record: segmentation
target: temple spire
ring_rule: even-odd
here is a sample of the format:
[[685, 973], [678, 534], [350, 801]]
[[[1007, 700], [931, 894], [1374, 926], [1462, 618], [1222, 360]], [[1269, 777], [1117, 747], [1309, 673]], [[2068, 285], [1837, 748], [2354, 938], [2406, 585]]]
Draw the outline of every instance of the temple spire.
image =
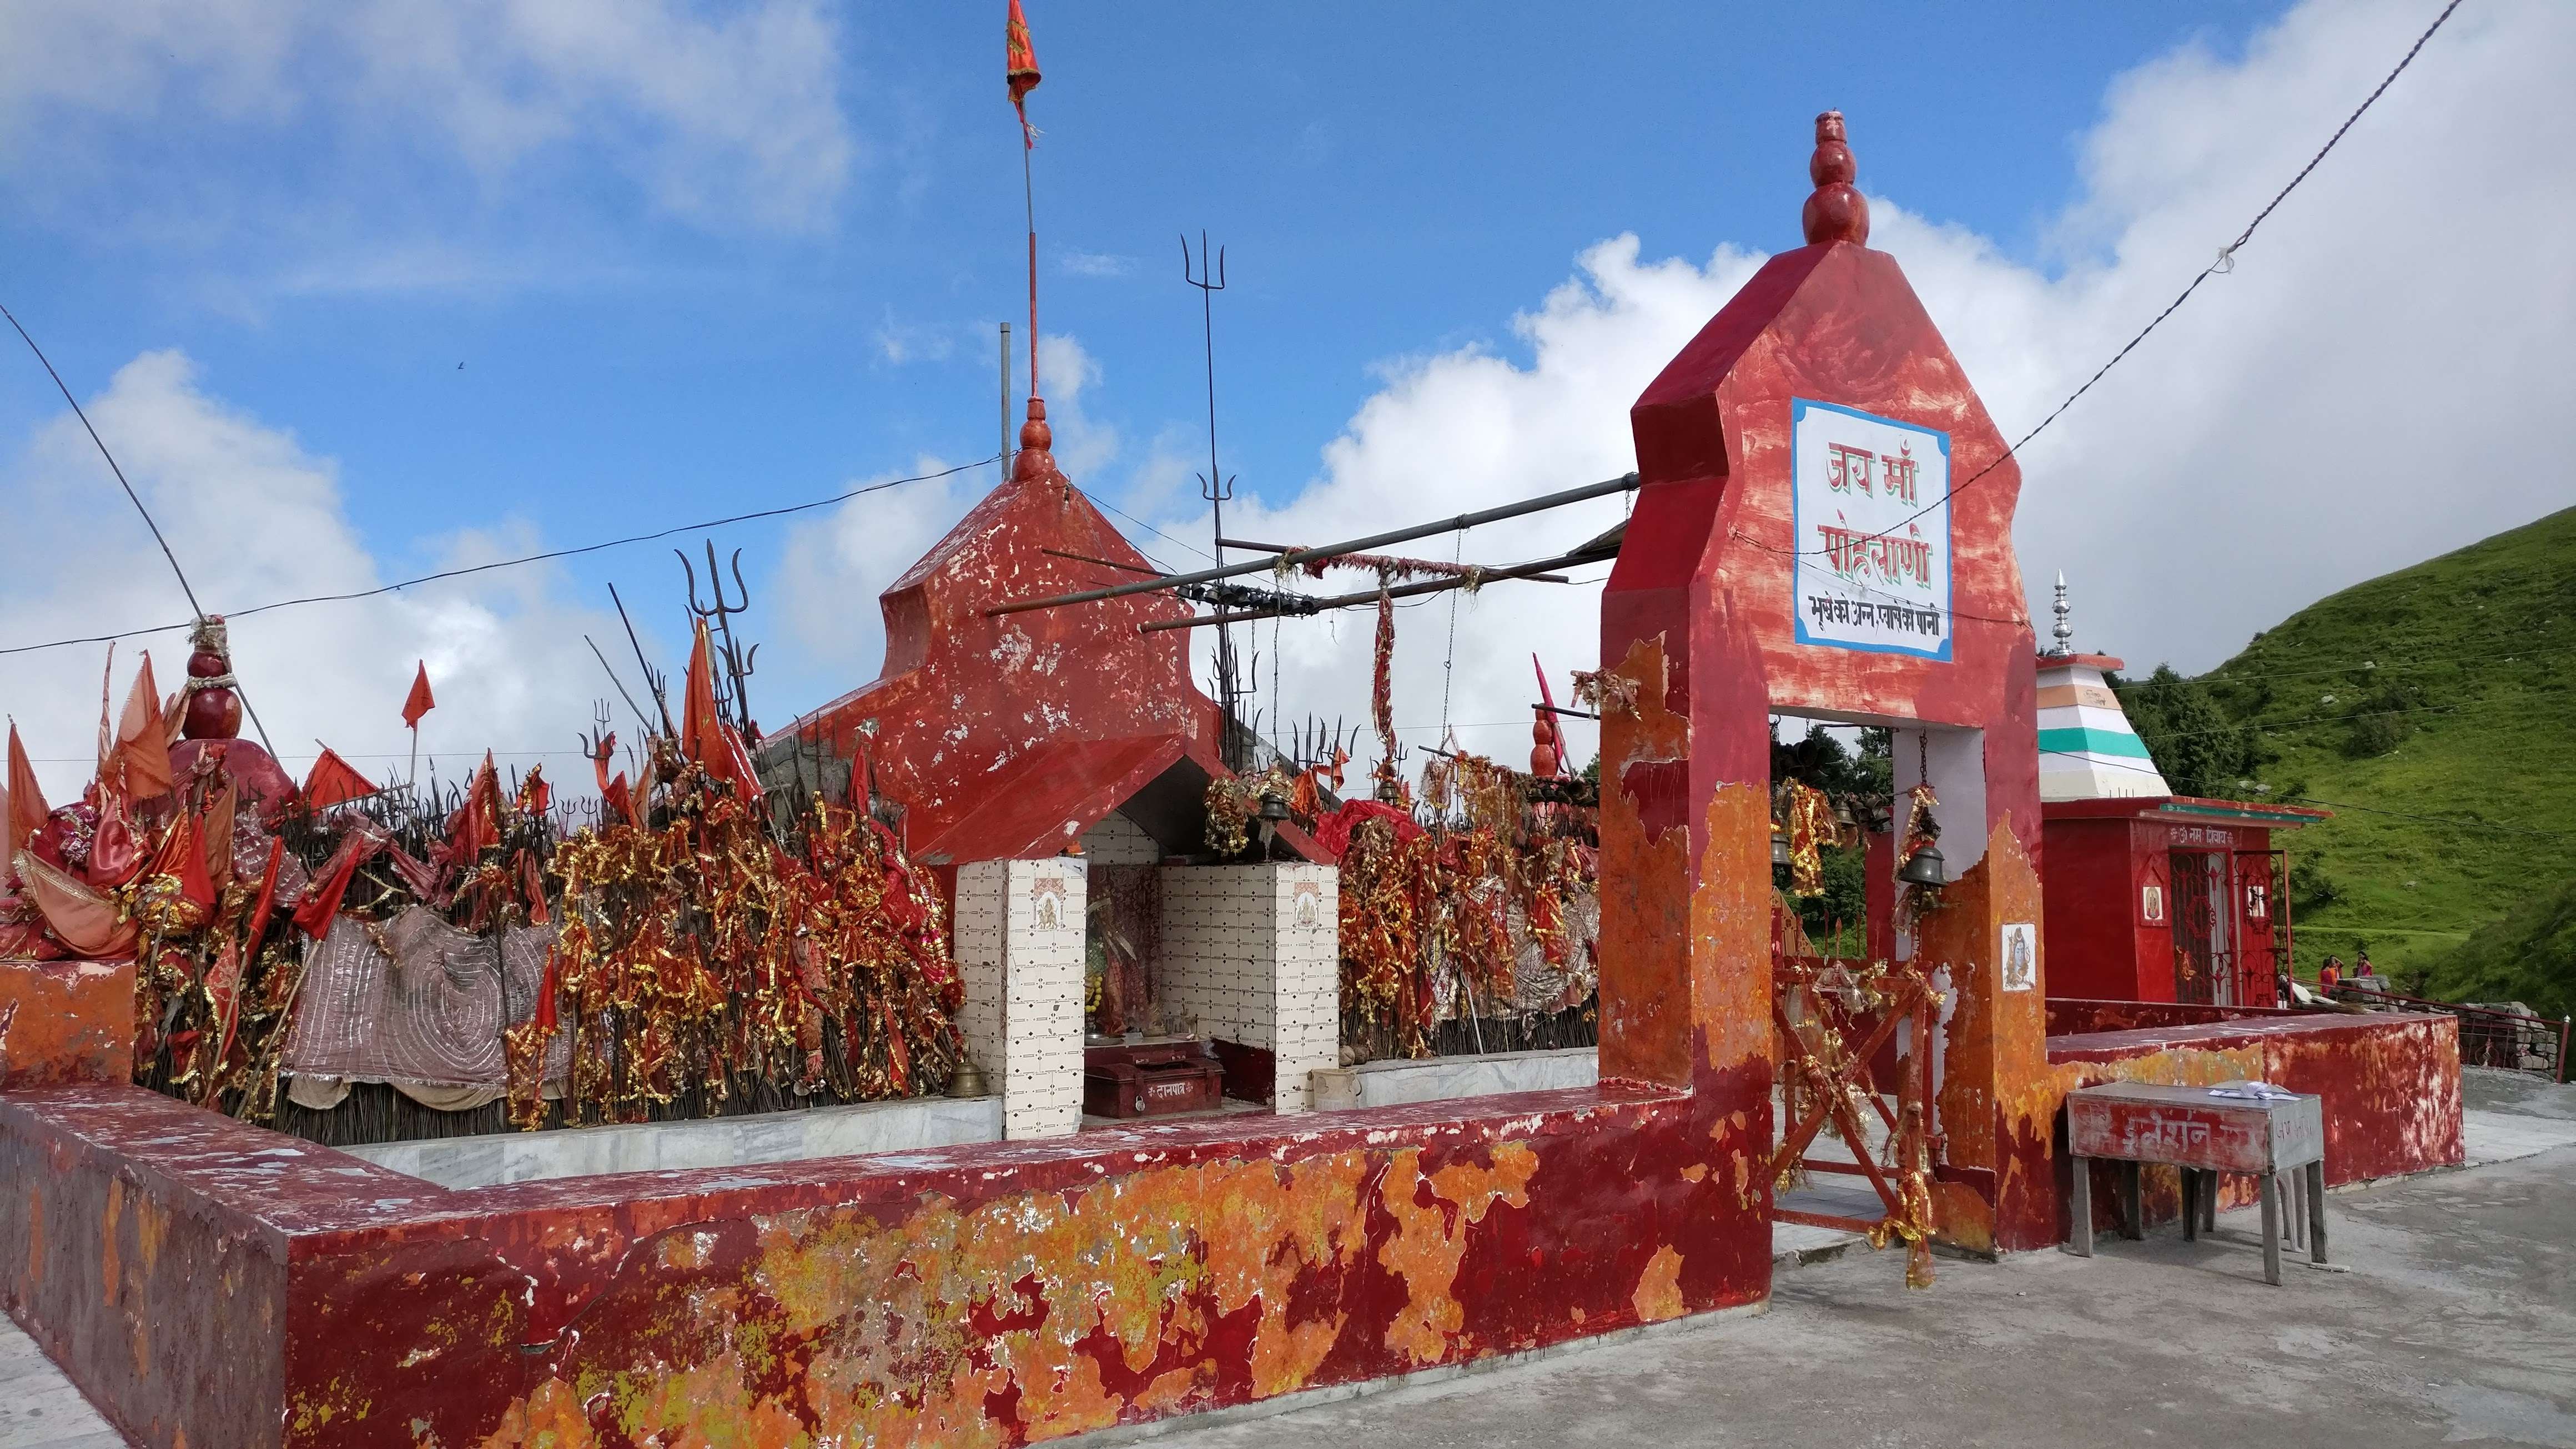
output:
[[1865, 244], [1870, 230], [1867, 201], [1852, 184], [1856, 176], [1856, 160], [1847, 143], [1844, 117], [1840, 111], [1825, 111], [1815, 119], [1815, 149], [1810, 160], [1810, 173], [1815, 189], [1806, 202], [1802, 214], [1803, 234], [1810, 245], [1837, 241]]
[[2052, 609], [2055, 619], [2052, 630], [2054, 643], [2051, 654], [2066, 655], [2074, 652], [2071, 645], [2072, 633], [2070, 620], [2071, 610], [2065, 576], [2061, 569], [2056, 576]]

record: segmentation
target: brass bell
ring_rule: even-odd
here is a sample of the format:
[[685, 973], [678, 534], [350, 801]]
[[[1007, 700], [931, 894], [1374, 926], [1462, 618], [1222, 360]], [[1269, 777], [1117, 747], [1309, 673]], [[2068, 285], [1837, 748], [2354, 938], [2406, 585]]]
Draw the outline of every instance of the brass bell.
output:
[[1289, 802], [1284, 795], [1276, 791], [1265, 791], [1260, 798], [1258, 817], [1264, 821], [1275, 823], [1290, 819]]
[[1785, 867], [1792, 864], [1792, 854], [1787, 835], [1777, 823], [1772, 826], [1771, 837], [1771, 863], [1776, 867]]
[[1936, 845], [1926, 844], [1907, 860], [1899, 873], [1899, 880], [1905, 883], [1920, 886], [1939, 887], [1946, 884], [1946, 861]]

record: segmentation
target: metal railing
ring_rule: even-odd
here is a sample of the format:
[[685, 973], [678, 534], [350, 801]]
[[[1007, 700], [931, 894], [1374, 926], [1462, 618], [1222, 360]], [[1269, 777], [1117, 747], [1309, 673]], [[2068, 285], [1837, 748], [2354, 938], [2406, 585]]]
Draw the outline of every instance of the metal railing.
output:
[[2462, 1064], [2528, 1073], [2553, 1082], [2566, 1081], [2570, 1038], [2576, 1031], [2576, 1020], [2564, 1017], [2554, 1023], [2544, 1017], [2428, 1000], [2341, 983], [2330, 992], [2332, 998], [2365, 1006], [2440, 1012], [2459, 1019], [2459, 1055]]

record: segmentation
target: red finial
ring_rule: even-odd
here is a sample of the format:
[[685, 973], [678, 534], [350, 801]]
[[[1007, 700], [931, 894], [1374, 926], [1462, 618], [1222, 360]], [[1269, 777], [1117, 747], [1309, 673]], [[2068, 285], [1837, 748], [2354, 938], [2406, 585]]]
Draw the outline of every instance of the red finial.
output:
[[1027, 405], [1027, 420], [1020, 431], [1018, 452], [1012, 475], [1014, 481], [1034, 481], [1057, 475], [1057, 468], [1050, 451], [1052, 436], [1043, 400], [1031, 395]]
[[1534, 707], [1533, 744], [1531, 755], [1531, 773], [1535, 778], [1548, 779], [1556, 777], [1558, 771], [1557, 758], [1558, 748], [1553, 719], [1545, 706]]
[[1843, 241], [1865, 245], [1870, 230], [1867, 201], [1852, 184], [1856, 174], [1856, 161], [1847, 143], [1844, 119], [1840, 111], [1828, 111], [1818, 115], [1815, 125], [1816, 146], [1810, 161], [1810, 177], [1816, 188], [1805, 204], [1802, 217], [1805, 238], [1809, 244]]

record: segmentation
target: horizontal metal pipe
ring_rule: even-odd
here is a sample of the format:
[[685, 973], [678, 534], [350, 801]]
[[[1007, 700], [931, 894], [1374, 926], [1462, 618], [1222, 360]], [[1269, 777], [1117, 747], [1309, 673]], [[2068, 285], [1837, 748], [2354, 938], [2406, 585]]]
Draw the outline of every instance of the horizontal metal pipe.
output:
[[[1482, 574], [1478, 579], [1446, 578], [1391, 587], [1384, 591], [1386, 598], [1404, 598], [1465, 587], [1470, 583], [1484, 584], [1513, 580], [1563, 580], [1549, 570], [1600, 561], [1610, 555], [1578, 552]], [[1258, 609], [1139, 624], [1138, 631], [1143, 633], [1258, 620], [1290, 615], [1288, 609]], [[1375, 604], [1381, 591], [1373, 589], [1314, 600], [1313, 610], [1292, 611], [1298, 616], [1313, 612]]]
[[1156, 591], [1183, 584], [1205, 582], [1350, 553], [1363, 552], [1440, 533], [1469, 528], [1629, 490], [1639, 486], [1634, 472], [1615, 478], [1435, 522], [1217, 568], [1040, 599], [1016, 601], [990, 607], [983, 612], [990, 617]]
[[[1289, 546], [1223, 538], [1216, 540], [1219, 547], [1230, 547], [1279, 554], [1293, 551]], [[1570, 581], [1560, 576], [1548, 576], [1531, 575], [1526, 577], [1533, 581], [1561, 583]], [[1485, 572], [1489, 575], [1497, 571], [1486, 567]], [[1441, 567], [1453, 568], [1462, 566], [1450, 564]]]
[[1109, 568], [1123, 572], [1147, 575], [1157, 580], [1163, 576], [1156, 570], [1129, 565], [1110, 560], [1053, 548], [1041, 548], [1041, 553], [1051, 556]]

